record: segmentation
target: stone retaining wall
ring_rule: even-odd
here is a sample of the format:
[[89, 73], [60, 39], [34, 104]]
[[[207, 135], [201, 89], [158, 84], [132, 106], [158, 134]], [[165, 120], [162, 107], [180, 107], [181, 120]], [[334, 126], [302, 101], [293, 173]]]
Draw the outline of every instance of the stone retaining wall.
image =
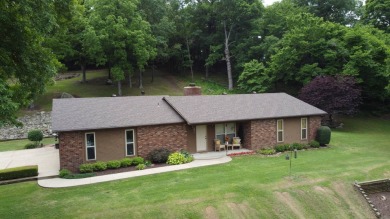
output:
[[47, 112], [41, 111], [43, 112], [38, 112], [31, 115], [27, 115], [19, 118], [18, 119], [23, 125], [23, 127], [9, 126], [7, 126], [0, 128], [0, 140], [4, 140], [19, 139], [27, 138], [28, 131], [35, 129], [41, 129], [45, 137], [50, 136], [51, 134], [51, 112]]

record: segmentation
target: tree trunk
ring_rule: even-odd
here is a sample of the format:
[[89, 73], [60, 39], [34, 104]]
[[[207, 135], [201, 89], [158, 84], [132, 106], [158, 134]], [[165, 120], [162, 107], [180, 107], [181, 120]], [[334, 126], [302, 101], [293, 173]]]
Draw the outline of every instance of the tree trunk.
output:
[[143, 71], [139, 70], [139, 88], [142, 89], [143, 89], [143, 79], [142, 72]]
[[209, 68], [207, 64], [205, 67], [205, 78], [208, 79], [209, 75]]
[[122, 81], [118, 81], [118, 96], [122, 96], [121, 82]]
[[225, 41], [225, 50], [224, 50], [226, 62], [227, 67], [228, 83], [228, 89], [230, 90], [234, 89], [233, 88], [232, 71], [230, 58], [229, 44], [229, 40], [232, 29], [232, 27], [230, 27], [229, 31], [227, 31], [226, 24], [226, 22], [224, 22]]
[[111, 75], [111, 66], [109, 61], [108, 63], [108, 79], [112, 80], [110, 79], [112, 78]]
[[81, 64], [82, 76], [82, 83], [86, 83], [86, 64], [84, 63]]
[[192, 80], [193, 83], [194, 81], [194, 75], [193, 70], [191, 57], [190, 53], [189, 42], [188, 37], [186, 37], [186, 43], [187, 47], [188, 57], [190, 64], [190, 68]]
[[132, 74], [128, 73], [129, 77], [129, 88], [132, 88], [132, 84], [131, 75]]
[[152, 64], [152, 74], [151, 83], [155, 82], [154, 81], [154, 78], [155, 66], [156, 65]]

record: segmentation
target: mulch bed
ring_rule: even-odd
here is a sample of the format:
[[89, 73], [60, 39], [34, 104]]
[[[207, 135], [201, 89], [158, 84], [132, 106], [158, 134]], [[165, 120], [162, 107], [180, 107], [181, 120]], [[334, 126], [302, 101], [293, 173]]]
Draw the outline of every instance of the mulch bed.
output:
[[390, 218], [390, 192], [381, 192], [379, 193], [369, 194], [368, 196], [374, 205], [379, 211], [381, 214], [382, 218]]
[[[95, 172], [96, 176], [98, 176], [110, 174], [120, 173], [125, 172], [138, 171], [135, 166], [130, 166], [130, 167], [114, 169], [108, 169], [103, 171]], [[168, 164], [162, 163], [164, 164], [151, 164], [153, 165], [145, 168], [146, 169], [157, 168], [167, 166], [169, 166], [169, 164]]]

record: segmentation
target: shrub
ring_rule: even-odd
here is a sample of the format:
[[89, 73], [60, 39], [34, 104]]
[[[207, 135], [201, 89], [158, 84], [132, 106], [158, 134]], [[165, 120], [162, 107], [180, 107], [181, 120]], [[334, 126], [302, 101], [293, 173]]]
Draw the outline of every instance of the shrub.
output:
[[325, 126], [321, 126], [321, 127], [317, 129], [317, 140], [321, 146], [326, 146], [324, 145], [329, 144], [331, 136], [331, 129], [329, 127]]
[[31, 143], [27, 143], [24, 148], [27, 149], [33, 149], [37, 147], [38, 146], [34, 143], [30, 142]]
[[140, 164], [144, 164], [144, 159], [141, 157], [134, 157], [132, 161], [132, 165], [136, 166]]
[[165, 148], [159, 148], [152, 150], [147, 156], [149, 160], [151, 160], [152, 163], [166, 163], [171, 152], [169, 149]]
[[141, 170], [145, 169], [146, 165], [142, 163], [140, 165], [139, 163], [136, 167], [137, 170]]
[[292, 145], [292, 149], [294, 149], [301, 150], [305, 148], [305, 145], [303, 144], [297, 143], [293, 143]]
[[117, 160], [112, 160], [114, 161], [108, 161], [107, 164], [107, 168], [110, 169], [116, 169], [121, 167], [121, 161]]
[[127, 167], [132, 165], [133, 159], [129, 158], [125, 158], [121, 160], [120, 163], [121, 167]]
[[290, 150], [290, 145], [288, 144], [279, 144], [281, 145], [276, 145], [275, 148], [276, 152], [283, 152], [289, 150]]
[[80, 174], [71, 174], [67, 175], [64, 177], [62, 178], [69, 179], [78, 179], [90, 177], [96, 176], [96, 174], [94, 173], [82, 173]]
[[310, 142], [310, 146], [314, 148], [319, 148], [320, 147], [320, 143], [317, 141], [314, 140]]
[[79, 167], [79, 171], [82, 173], [90, 173], [94, 171], [94, 165], [91, 163], [84, 163], [86, 164], [81, 164]]
[[0, 181], [2, 180], [6, 180], [22, 178], [29, 177], [37, 176], [38, 174], [38, 166], [36, 165], [30, 165], [32, 166], [27, 166], [11, 168], [0, 170]]
[[93, 170], [96, 171], [103, 171], [107, 169], [107, 164], [104, 162], [98, 161], [100, 162], [93, 163]]
[[258, 150], [258, 153], [265, 155], [271, 155], [276, 153], [276, 150], [271, 148], [266, 148]]
[[61, 171], [60, 169], [59, 176], [60, 178], [64, 178], [69, 175], [72, 174], [70, 173], [72, 172], [67, 169], [62, 169]]
[[144, 164], [148, 167], [152, 165], [151, 161], [146, 160]]
[[32, 130], [28, 132], [28, 139], [31, 141], [35, 142], [35, 145], [38, 146], [40, 142], [43, 138], [43, 134], [41, 130]]
[[185, 163], [186, 159], [183, 154], [179, 153], [180, 152], [176, 152], [169, 155], [167, 163], [172, 165], [176, 165]]
[[181, 152], [180, 153], [184, 156], [185, 160], [185, 163], [188, 163], [193, 161], [194, 160], [193, 155], [192, 155], [188, 152], [183, 149], [179, 151]]

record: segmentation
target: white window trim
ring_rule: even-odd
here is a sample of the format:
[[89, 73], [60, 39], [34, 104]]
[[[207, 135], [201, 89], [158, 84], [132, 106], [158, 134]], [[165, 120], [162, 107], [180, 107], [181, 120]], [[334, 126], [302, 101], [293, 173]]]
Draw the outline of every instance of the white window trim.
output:
[[[277, 138], [277, 142], [285, 142], [284, 141], [284, 120], [282, 119], [278, 119], [277, 122], [277, 134], [276, 132], [277, 136], [276, 136]], [[283, 132], [282, 133], [282, 139], [283, 140], [279, 141], [278, 135], [279, 137], [279, 131]], [[280, 120], [281, 122], [282, 120], [282, 126], [280, 130], [278, 126]]]
[[[135, 130], [133, 129], [126, 129], [125, 132], [125, 156], [131, 157], [132, 156], [136, 156], [136, 147]], [[133, 143], [133, 148], [134, 154], [132, 155], [128, 155], [127, 146], [128, 143]], [[133, 142], [127, 142], [127, 133], [128, 131], [132, 131], [133, 133]]]
[[[85, 142], [86, 160], [88, 161], [92, 161], [97, 159], [96, 146], [96, 136], [95, 132], [87, 132], [89, 133], [85, 133]], [[87, 135], [89, 134], [93, 134], [94, 138], [94, 145], [92, 146], [88, 146], [87, 141]], [[93, 147], [94, 149], [95, 159], [88, 159], [88, 148], [90, 148]]]
[[[226, 131], [226, 127], [228, 123], [219, 123], [214, 126], [216, 127], [216, 125], [221, 124], [224, 126], [224, 133], [218, 133], [216, 132], [216, 128], [213, 129], [215, 129], [215, 139], [217, 139], [217, 136], [220, 135], [224, 135], [224, 137], [229, 134], [234, 134], [234, 137], [237, 137], [237, 123], [235, 122], [228, 122], [230, 123], [234, 123], [234, 133], [227, 133]], [[230, 142], [230, 139], [229, 140]]]
[[[308, 125], [307, 127], [308, 123], [308, 121], [306, 117], [302, 118], [301, 118], [301, 140], [307, 140], [308, 134], [308, 130], [307, 132], [308, 128], [307, 130]], [[305, 120], [306, 128], [303, 128], [302, 124], [302, 120]], [[302, 135], [303, 132], [302, 131], [305, 130], [306, 130], [306, 136], [304, 139]]]

